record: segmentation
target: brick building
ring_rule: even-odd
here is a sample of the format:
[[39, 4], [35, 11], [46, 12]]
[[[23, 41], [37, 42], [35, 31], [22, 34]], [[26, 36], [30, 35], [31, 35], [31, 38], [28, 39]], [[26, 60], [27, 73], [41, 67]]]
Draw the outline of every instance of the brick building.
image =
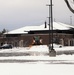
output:
[[[30, 46], [32, 43], [34, 35], [35, 36], [40, 36], [42, 39], [44, 45], [49, 45], [47, 44], [51, 43], [51, 26], [49, 31], [49, 26], [44, 24], [41, 25], [39, 26], [40, 25], [36, 26], [26, 26], [12, 31], [5, 33], [3, 37], [0, 38], [0, 45], [4, 43], [9, 43], [13, 45], [15, 47], [21, 47]], [[74, 26], [69, 25], [58, 22], [53, 22], [53, 42], [59, 44], [66, 46], [74, 46]]]

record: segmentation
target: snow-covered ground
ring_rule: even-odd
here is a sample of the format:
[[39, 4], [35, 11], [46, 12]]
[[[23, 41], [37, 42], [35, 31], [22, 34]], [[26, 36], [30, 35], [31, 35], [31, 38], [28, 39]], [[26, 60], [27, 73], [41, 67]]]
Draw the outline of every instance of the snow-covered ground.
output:
[[39, 46], [26, 47], [22, 47], [21, 49], [21, 47], [9, 49], [1, 49], [0, 52], [0, 62], [5, 62], [3, 63], [8, 62], [12, 62], [16, 63], [16, 62], [20, 63], [24, 62], [22, 63], [27, 63], [25, 62], [30, 63], [43, 63], [58, 64], [74, 64], [74, 47], [73, 46], [71, 47], [72, 46], [67, 46], [59, 48], [60, 47], [56, 48], [58, 47], [54, 48], [56, 52], [57, 56], [56, 54], [56, 57], [50, 57], [49, 54], [49, 49], [47, 45], [41, 45]]
[[[56, 57], [49, 57], [49, 55], [43, 55], [43, 53], [48, 53], [49, 51], [48, 47], [45, 45], [41, 46], [35, 46], [28, 48], [30, 47], [21, 48], [5, 49], [1, 49], [0, 52], [0, 75], [74, 75], [74, 54], [70, 55], [72, 54], [65, 55], [67, 54], [56, 55]], [[56, 48], [55, 49], [57, 52], [59, 51], [63, 51], [61, 52], [67, 51], [65, 52], [69, 51], [69, 52], [74, 50], [74, 47], [70, 47], [72, 46], [68, 47]], [[34, 52], [38, 53], [37, 52], [41, 54], [38, 55], [34, 55], [28, 56], [30, 55], [25, 56], [19, 55], [21, 56], [14, 56], [14, 53], [25, 53], [27, 52], [31, 53], [32, 52], [36, 53]], [[9, 53], [11, 54], [12, 52], [13, 56], [9, 55], [8, 57], [7, 55], [3, 56], [3, 54], [1, 57], [1, 53], [5, 53], [5, 54]]]
[[61, 65], [57, 64], [53, 65], [49, 64], [25, 64], [21, 63], [23, 64], [16, 63], [18, 64], [14, 63], [10, 63], [4, 64], [6, 63], [1, 63], [0, 66], [0, 75], [74, 75], [74, 65], [63, 65], [65, 64]]
[[57, 64], [53, 65], [49, 64], [25, 64], [21, 63], [23, 64], [16, 63], [18, 64], [14, 63], [6, 63], [8, 64], [4, 63], [1, 63], [0, 66], [0, 75], [74, 75], [74, 65], [63, 65], [65, 64], [61, 65]]
[[[10, 53], [13, 52], [11, 53], [16, 52], [33, 52], [31, 51], [40, 52], [48, 52], [49, 51], [49, 47], [46, 45], [40, 45], [38, 46], [26, 47], [15, 47], [11, 49], [0, 49], [0, 53], [6, 53], [6, 52]], [[60, 47], [60, 45], [54, 45], [54, 49], [57, 51], [73, 51], [74, 50], [74, 46], [64, 46]]]

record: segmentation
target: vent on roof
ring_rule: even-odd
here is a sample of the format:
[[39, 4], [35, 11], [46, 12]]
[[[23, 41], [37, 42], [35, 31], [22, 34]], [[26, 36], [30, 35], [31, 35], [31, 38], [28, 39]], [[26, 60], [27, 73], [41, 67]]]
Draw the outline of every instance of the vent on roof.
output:
[[45, 27], [43, 28], [47, 28], [47, 22], [45, 20]]

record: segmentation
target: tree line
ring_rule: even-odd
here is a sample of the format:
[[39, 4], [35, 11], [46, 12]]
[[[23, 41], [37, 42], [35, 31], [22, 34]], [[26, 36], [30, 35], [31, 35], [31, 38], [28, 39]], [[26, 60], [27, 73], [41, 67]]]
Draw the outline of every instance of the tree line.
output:
[[0, 37], [4, 35], [3, 34], [7, 32], [8, 31], [4, 28], [1, 32], [0, 30]]

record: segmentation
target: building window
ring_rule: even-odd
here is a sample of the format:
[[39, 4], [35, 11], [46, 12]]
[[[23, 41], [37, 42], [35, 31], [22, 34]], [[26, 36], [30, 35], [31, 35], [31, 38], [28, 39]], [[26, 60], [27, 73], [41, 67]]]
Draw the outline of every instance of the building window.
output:
[[23, 47], [23, 40], [20, 40], [19, 42], [19, 46], [22, 47]]
[[68, 40], [65, 39], [64, 42], [64, 46], [68, 46]]
[[74, 40], [70, 40], [70, 46], [74, 46]]
[[60, 41], [59, 38], [53, 38], [53, 43], [55, 43], [59, 44]]

